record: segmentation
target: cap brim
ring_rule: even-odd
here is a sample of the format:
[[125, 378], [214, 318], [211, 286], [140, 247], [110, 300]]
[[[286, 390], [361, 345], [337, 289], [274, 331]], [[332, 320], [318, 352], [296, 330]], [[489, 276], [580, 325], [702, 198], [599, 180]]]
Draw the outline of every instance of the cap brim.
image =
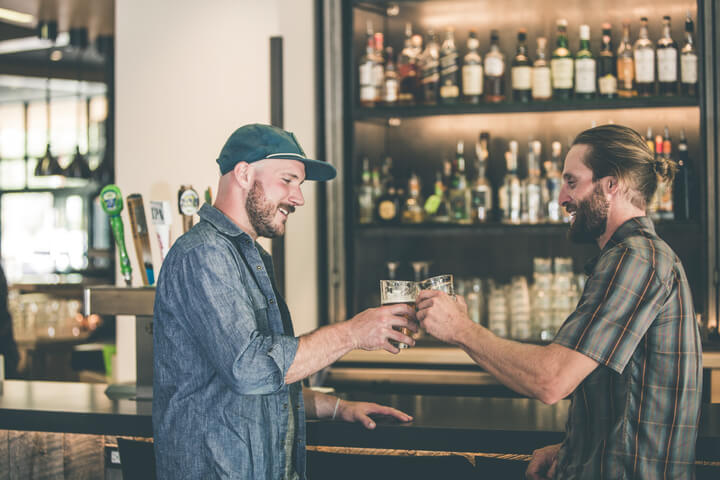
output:
[[305, 165], [305, 179], [312, 181], [326, 181], [334, 179], [337, 174], [337, 172], [334, 166], [328, 163], [323, 161], [305, 158], [293, 155], [284, 156], [284, 155], [277, 154], [272, 156], [272, 159], [284, 159], [300, 161]]

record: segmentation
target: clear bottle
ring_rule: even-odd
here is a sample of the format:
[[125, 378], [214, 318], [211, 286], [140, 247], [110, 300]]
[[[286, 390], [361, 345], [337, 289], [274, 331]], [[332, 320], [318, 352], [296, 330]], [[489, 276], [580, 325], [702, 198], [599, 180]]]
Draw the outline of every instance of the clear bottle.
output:
[[464, 154], [464, 143], [461, 139], [457, 144], [457, 149], [456, 160], [457, 168], [454, 175], [449, 192], [449, 198], [452, 215], [452, 220], [457, 223], [466, 224], [471, 222], [470, 210], [471, 200], [471, 194], [467, 182]]
[[596, 90], [596, 61], [592, 53], [590, 43], [590, 29], [588, 25], [581, 25], [579, 29], [580, 33], [580, 46], [575, 57], [575, 97], [582, 99], [591, 99], [595, 96]]
[[602, 27], [602, 44], [598, 59], [598, 92], [600, 97], [609, 99], [614, 98], [617, 94], [617, 76], [616, 71], [617, 63], [612, 45], [611, 26], [609, 23], [604, 23]]
[[412, 25], [406, 22], [404, 46], [398, 57], [397, 67], [399, 82], [398, 102], [402, 105], [412, 105], [417, 101], [418, 95], [418, 81], [419, 77], [417, 60], [418, 60], [416, 51], [413, 47], [412, 42]]
[[421, 193], [421, 183], [417, 174], [413, 171], [410, 176], [408, 182], [408, 193], [403, 207], [402, 220], [405, 223], [418, 224], [423, 222], [425, 218], [425, 213], [423, 208], [424, 202]]
[[532, 97], [533, 101], [543, 101], [552, 99], [552, 89], [551, 72], [546, 55], [547, 40], [544, 36], [537, 38], [537, 57], [533, 65], [532, 92]]
[[467, 42], [468, 53], [465, 55], [462, 70], [462, 83], [463, 97], [466, 102], [475, 104], [479, 103], [483, 93], [483, 72], [482, 59], [479, 50], [479, 41], [475, 30], [471, 30]]
[[361, 184], [358, 188], [357, 200], [358, 206], [358, 222], [361, 224], [369, 224], [373, 222], [374, 202], [373, 187], [372, 183], [371, 172], [369, 165], [369, 159], [365, 157], [362, 164]]
[[533, 66], [530, 60], [526, 43], [527, 37], [527, 33], [525, 29], [519, 29], [517, 36], [518, 41], [516, 53], [511, 66], [511, 79], [513, 100], [517, 102], [527, 103], [531, 100], [532, 84]]
[[694, 24], [689, 11], [686, 16], [685, 25], [685, 42], [681, 50], [680, 64], [681, 74], [681, 82], [682, 94], [688, 96], [697, 96], [698, 92], [698, 57], [693, 38]]
[[618, 97], [629, 98], [636, 96], [637, 92], [635, 88], [635, 66], [633, 52], [633, 47], [630, 41], [630, 24], [629, 20], [623, 20], [623, 36], [617, 52]]
[[383, 103], [390, 106], [397, 104], [398, 100], [399, 85], [398, 76], [394, 60], [393, 49], [389, 45], [386, 49], [386, 63], [384, 71], [383, 94]]
[[436, 104], [438, 100], [438, 91], [440, 74], [439, 63], [439, 46], [434, 32], [430, 31], [428, 34], [428, 41], [424, 50], [420, 56], [420, 61], [421, 81], [423, 93], [423, 101], [427, 104]]
[[540, 175], [541, 171], [540, 167], [542, 146], [540, 141], [535, 140], [530, 142], [527, 159], [528, 163], [528, 175], [523, 182], [525, 204], [523, 208], [523, 221], [532, 224], [536, 224], [542, 221], [544, 217], [544, 190], [542, 180]]
[[502, 185], [499, 191], [499, 206], [502, 213], [502, 218], [504, 223], [519, 224], [521, 221], [521, 209], [522, 187], [519, 179], [517, 175], [518, 161], [518, 144], [516, 140], [510, 141], [509, 150], [505, 154], [506, 167], [507, 171]]
[[484, 91], [486, 101], [492, 103], [498, 103], [505, 100], [504, 86], [505, 66], [505, 58], [499, 47], [499, 34], [497, 30], [492, 30], [490, 38], [490, 48], [485, 57], [484, 67], [485, 81]]
[[360, 106], [371, 107], [375, 105], [376, 97], [375, 73], [376, 69], [377, 57], [375, 53], [375, 47], [372, 23], [367, 22], [366, 51], [359, 63], [359, 77], [358, 81]]
[[562, 186], [561, 165], [562, 161], [561, 157], [562, 153], [562, 147], [560, 141], [552, 141], [551, 148], [552, 153], [550, 159], [546, 161], [544, 165], [546, 174], [545, 182], [547, 193], [546, 207], [545, 212], [547, 221], [553, 223], [559, 223], [563, 221], [563, 212], [559, 200], [560, 190]]
[[440, 50], [440, 81], [439, 94], [441, 103], [451, 104], [457, 102], [460, 94], [459, 73], [459, 59], [454, 37], [454, 29], [448, 28]]
[[662, 37], [658, 40], [657, 47], [657, 60], [659, 91], [661, 95], [676, 95], [678, 92], [678, 47], [671, 35], [671, 16], [664, 16], [663, 19]]
[[384, 47], [384, 35], [380, 32], [374, 32], [374, 50], [376, 58], [376, 61], [374, 66], [373, 77], [375, 85], [375, 103], [378, 104], [382, 102], [385, 73], [384, 72], [385, 68]]
[[652, 43], [649, 39], [648, 33], [647, 18], [642, 16], [641, 21], [641, 27], [638, 40], [635, 43], [633, 49], [635, 65], [636, 81], [636, 88], [639, 96], [650, 96], [655, 94], [655, 50]]
[[566, 100], [570, 99], [573, 91], [573, 57], [568, 45], [567, 30], [567, 19], [559, 19], [557, 22], [557, 31], [556, 48], [553, 50], [551, 62], [551, 69], [553, 88], [553, 95], [555, 99]]
[[476, 223], [486, 223], [490, 218], [492, 210], [492, 187], [486, 176], [486, 169], [489, 158], [489, 143], [490, 137], [488, 132], [481, 132], [476, 147], [477, 162], [476, 166], [477, 172], [477, 177], [471, 189], [471, 213], [472, 221]]

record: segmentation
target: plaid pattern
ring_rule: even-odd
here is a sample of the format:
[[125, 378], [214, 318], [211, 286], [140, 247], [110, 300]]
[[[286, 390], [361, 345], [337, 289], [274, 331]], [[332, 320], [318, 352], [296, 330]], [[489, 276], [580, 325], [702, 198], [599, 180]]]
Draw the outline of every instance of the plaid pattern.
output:
[[575, 350], [599, 362], [600, 366], [587, 377], [573, 393], [566, 429], [566, 436], [559, 454], [556, 479], [689, 479], [694, 477], [695, 448], [701, 404], [702, 371], [701, 342], [695, 319], [691, 292], [681, 263], [669, 246], [656, 235], [652, 222], [646, 217], [636, 217], [620, 226], [598, 257], [585, 266], [589, 276], [579, 304], [560, 329], [554, 342]]

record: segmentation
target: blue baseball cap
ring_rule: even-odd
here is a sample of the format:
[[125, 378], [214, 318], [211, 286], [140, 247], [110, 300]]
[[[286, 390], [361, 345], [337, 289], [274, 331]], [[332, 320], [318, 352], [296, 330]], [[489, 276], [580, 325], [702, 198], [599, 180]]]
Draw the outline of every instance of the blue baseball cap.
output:
[[250, 124], [239, 128], [232, 133], [223, 147], [217, 160], [222, 176], [231, 171], [237, 163], [244, 162], [249, 163], [266, 159], [277, 159], [296, 160], [304, 163], [306, 180], [325, 181], [335, 178], [337, 172], [334, 166], [326, 162], [307, 158], [305, 153], [292, 133], [273, 126], [261, 124]]

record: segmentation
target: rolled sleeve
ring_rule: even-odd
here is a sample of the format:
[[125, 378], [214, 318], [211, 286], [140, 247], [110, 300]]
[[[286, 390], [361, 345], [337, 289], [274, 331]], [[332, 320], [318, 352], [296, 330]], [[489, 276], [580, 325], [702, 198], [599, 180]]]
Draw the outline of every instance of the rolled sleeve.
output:
[[171, 282], [174, 296], [184, 302], [183, 323], [225, 383], [238, 394], [267, 394], [277, 392], [285, 386], [285, 376], [297, 352], [298, 338], [276, 334], [260, 327], [258, 316], [268, 313], [254, 304], [246, 278], [241, 275], [236, 261], [229, 251], [216, 246], [201, 245], [189, 250], [178, 263], [176, 275], [167, 275], [176, 279]]
[[553, 342], [575, 350], [591, 358], [621, 374], [625, 368], [641, 340], [657, 316], [667, 296], [667, 291], [658, 276], [652, 259], [633, 252], [630, 248], [616, 247], [601, 257], [593, 273], [588, 279], [581, 299], [575, 311], [568, 317]]

